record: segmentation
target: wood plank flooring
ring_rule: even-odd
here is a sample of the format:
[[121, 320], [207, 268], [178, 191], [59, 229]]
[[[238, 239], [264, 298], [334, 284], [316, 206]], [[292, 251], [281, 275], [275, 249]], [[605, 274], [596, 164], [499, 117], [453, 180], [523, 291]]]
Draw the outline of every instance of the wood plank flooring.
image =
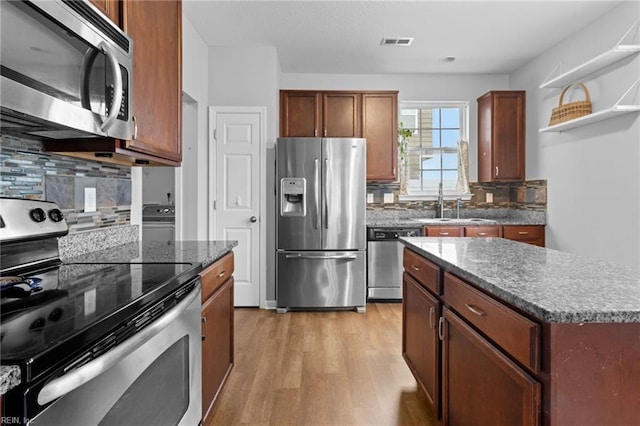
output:
[[235, 364], [215, 405], [211, 425], [439, 425], [425, 397], [420, 391], [401, 355], [401, 334], [402, 309], [399, 303], [367, 304], [367, 314], [359, 314], [353, 311], [295, 312], [279, 314], [271, 310], [248, 309], [240, 308], [235, 310]]

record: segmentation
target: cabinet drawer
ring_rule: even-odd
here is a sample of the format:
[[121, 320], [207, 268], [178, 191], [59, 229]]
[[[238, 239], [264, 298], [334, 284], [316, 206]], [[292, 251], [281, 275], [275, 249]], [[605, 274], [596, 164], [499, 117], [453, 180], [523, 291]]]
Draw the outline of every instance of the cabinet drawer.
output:
[[502, 237], [502, 228], [498, 226], [472, 226], [470, 227], [465, 227], [464, 234], [468, 237]]
[[464, 227], [460, 226], [425, 226], [424, 231], [425, 236], [434, 237], [462, 237], [463, 235]]
[[503, 231], [504, 238], [537, 245], [541, 246], [545, 246], [545, 233], [544, 226], [540, 225], [524, 225], [520, 226], [504, 226]]
[[440, 294], [441, 287], [440, 282], [440, 268], [409, 249], [405, 248], [403, 256], [403, 266], [406, 272], [415, 278], [419, 284], [436, 294]]
[[203, 302], [209, 298], [225, 281], [231, 277], [234, 271], [234, 257], [233, 252], [231, 252], [217, 261], [200, 273], [202, 284], [202, 300]]
[[539, 372], [540, 342], [540, 326], [492, 298], [480, 292], [458, 278], [446, 272], [444, 275], [443, 296], [445, 303], [451, 307], [514, 358], [535, 373]]

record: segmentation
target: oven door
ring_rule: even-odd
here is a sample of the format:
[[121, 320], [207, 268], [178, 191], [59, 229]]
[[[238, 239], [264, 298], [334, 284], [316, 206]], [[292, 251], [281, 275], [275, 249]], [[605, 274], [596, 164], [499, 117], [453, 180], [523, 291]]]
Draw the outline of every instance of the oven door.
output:
[[130, 338], [101, 356], [45, 384], [38, 393], [37, 400], [43, 406], [54, 400], [27, 424], [31, 425], [172, 425], [197, 425], [201, 420], [201, 300], [200, 283], [178, 304], [162, 316]]

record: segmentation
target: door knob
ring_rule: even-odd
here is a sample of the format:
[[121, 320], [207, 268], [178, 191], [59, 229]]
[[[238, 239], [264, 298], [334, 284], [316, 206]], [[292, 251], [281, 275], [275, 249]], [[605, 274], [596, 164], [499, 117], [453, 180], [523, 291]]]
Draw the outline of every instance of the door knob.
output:
[[249, 220], [252, 224], [253, 223], [257, 222], [257, 218], [256, 216], [252, 216]]

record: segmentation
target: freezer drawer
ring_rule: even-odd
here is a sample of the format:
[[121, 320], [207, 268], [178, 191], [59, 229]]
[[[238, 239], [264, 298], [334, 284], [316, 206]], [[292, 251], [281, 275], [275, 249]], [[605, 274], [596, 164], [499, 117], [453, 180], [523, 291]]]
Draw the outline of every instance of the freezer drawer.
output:
[[308, 252], [294, 251], [281, 251], [277, 253], [276, 268], [276, 295], [278, 308], [324, 308], [347, 307], [364, 307], [366, 302], [366, 251], [337, 251], [333, 252], [321, 251]]

